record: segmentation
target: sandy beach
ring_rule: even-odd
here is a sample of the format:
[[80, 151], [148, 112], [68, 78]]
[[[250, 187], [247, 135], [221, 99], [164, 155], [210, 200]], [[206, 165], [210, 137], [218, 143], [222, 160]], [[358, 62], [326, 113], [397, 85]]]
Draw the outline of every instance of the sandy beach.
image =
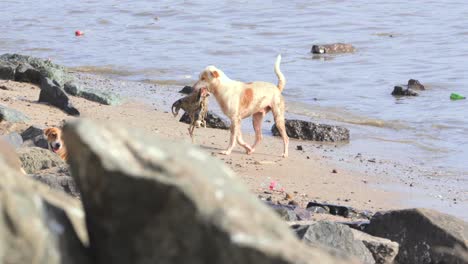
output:
[[[217, 129], [201, 128], [195, 130], [195, 142], [200, 148], [221, 160], [236, 173], [249, 188], [253, 192], [263, 199], [268, 199], [285, 204], [293, 201], [304, 207], [309, 201], [316, 201], [351, 206], [361, 210], [375, 211], [411, 207], [416, 205], [433, 208], [467, 218], [466, 210], [467, 202], [458, 196], [464, 192], [449, 185], [441, 189], [436, 186], [429, 190], [429, 184], [412, 183], [403, 175], [395, 175], [401, 171], [388, 162], [376, 161], [359, 155], [353, 158], [343, 158], [339, 145], [290, 139], [290, 157], [286, 159], [281, 158], [282, 141], [274, 136], [266, 136], [254, 154], [246, 155], [238, 146], [229, 157], [218, 153], [226, 147], [230, 131]], [[129, 127], [140, 129], [151, 135], [157, 136], [172, 141], [190, 141], [187, 131], [188, 124], [180, 123], [168, 110], [173, 101], [183, 95], [176, 92], [182, 87], [169, 87], [151, 84], [114, 80], [98, 76], [83, 74], [75, 74], [80, 82], [97, 89], [111, 91], [126, 97], [125, 103], [118, 106], [103, 105], [77, 97], [71, 97], [73, 105], [81, 111], [81, 118], [88, 118], [99, 121], [109, 121], [121, 123]], [[32, 124], [48, 126], [61, 126], [66, 121], [74, 118], [54, 107], [36, 102], [41, 89], [33, 84], [10, 81], [0, 81], [0, 86], [4, 87], [0, 92], [0, 101], [4, 105], [22, 112], [30, 118], [29, 124], [19, 124], [13, 129], [20, 130]], [[152, 93], [162, 99], [152, 102], [138, 98], [144, 98], [143, 93]], [[271, 127], [271, 116], [264, 124], [264, 131]], [[252, 142], [254, 138], [251, 133], [244, 133], [247, 141]], [[441, 193], [445, 199], [437, 199], [431, 193]], [[250, 120], [244, 120], [243, 127], [250, 126]], [[216, 102], [212, 100], [209, 107], [216, 108]], [[273, 181], [275, 185], [274, 191], [268, 188]], [[455, 198], [446, 197], [447, 192]], [[298, 145], [304, 150], [296, 150]]]

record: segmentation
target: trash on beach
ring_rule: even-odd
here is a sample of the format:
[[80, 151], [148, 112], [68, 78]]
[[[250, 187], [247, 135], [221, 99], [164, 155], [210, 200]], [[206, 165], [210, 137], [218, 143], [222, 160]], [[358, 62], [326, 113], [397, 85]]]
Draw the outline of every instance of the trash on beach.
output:
[[84, 35], [84, 32], [79, 30], [76, 30], [75, 32], [75, 36], [80, 36]]
[[450, 95], [450, 99], [453, 100], [460, 100], [465, 99], [467, 98], [463, 96], [455, 93], [453, 93]]
[[271, 181], [269, 187], [270, 190], [274, 190], [276, 186], [277, 182], [276, 184], [276, 181]]

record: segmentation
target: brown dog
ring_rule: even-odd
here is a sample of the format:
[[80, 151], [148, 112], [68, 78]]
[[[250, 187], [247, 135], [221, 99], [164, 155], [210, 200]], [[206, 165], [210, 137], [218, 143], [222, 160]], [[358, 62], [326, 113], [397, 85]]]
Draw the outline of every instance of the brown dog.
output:
[[51, 127], [44, 130], [44, 133], [47, 139], [49, 149], [51, 150], [58, 155], [59, 155], [62, 160], [67, 161], [68, 157], [68, 153], [62, 139], [62, 133], [61, 129], [55, 127]]
[[[286, 81], [284, 76], [280, 70], [281, 55], [278, 55], [274, 69], [279, 80], [277, 86], [271, 83], [258, 81], [256, 82], [245, 83], [229, 79], [222, 71], [214, 66], [207, 66], [200, 74], [199, 79], [194, 86], [195, 89], [207, 88], [215, 97], [225, 115], [231, 120], [231, 133], [229, 146], [222, 154], [229, 155], [237, 142], [246, 150], [247, 154], [253, 153], [257, 145], [262, 139], [261, 125], [265, 114], [271, 110], [273, 114], [276, 124], [284, 143], [283, 157], [288, 157], [288, 149], [289, 139], [286, 133], [284, 117], [285, 108], [284, 99], [281, 93], [285, 85]], [[256, 135], [254, 144], [251, 146], [244, 142], [241, 132], [241, 120], [252, 115], [254, 130]]]

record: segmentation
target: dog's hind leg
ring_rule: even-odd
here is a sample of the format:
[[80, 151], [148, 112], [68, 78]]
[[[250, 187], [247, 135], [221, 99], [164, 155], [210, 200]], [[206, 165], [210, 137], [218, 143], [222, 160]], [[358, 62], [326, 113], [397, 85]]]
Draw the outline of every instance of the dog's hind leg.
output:
[[288, 158], [288, 152], [289, 138], [287, 135], [285, 125], [284, 113], [285, 109], [284, 104], [284, 100], [285, 99], [281, 98], [279, 103], [273, 104], [272, 107], [272, 111], [276, 125], [277, 128], [283, 140], [283, 145], [284, 145], [282, 157], [286, 158], [287, 156]]
[[251, 152], [247, 154], [249, 154], [253, 153], [255, 151], [255, 147], [262, 141], [263, 137], [261, 129], [262, 129], [262, 124], [265, 114], [264, 112], [259, 112], [252, 115], [252, 120], [253, 126], [255, 133], [255, 141], [251, 148], [252, 148]]

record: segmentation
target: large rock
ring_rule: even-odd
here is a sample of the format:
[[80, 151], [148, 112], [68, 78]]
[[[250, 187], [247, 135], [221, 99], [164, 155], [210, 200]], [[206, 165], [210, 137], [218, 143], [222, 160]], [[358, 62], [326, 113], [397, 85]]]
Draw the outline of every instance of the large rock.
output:
[[[229, 122], [217, 114], [211, 111], [208, 111], [205, 119], [207, 127], [210, 128], [224, 129], [226, 130], [230, 128]], [[180, 118], [179, 122], [181, 122], [189, 124], [191, 123], [191, 119], [187, 113], [184, 113], [182, 117]]]
[[468, 263], [459, 252], [460, 249], [467, 251], [468, 247], [468, 223], [449, 215], [432, 210], [426, 209], [406, 209], [386, 212], [377, 214], [371, 219], [370, 225], [367, 226], [364, 231], [372, 235], [389, 239], [400, 244], [399, 252], [396, 258], [396, 263], [411, 263], [415, 264], [438, 263], [464, 264]]
[[17, 150], [18, 155], [22, 163], [22, 166], [26, 173], [35, 173], [41, 170], [48, 169], [54, 167], [66, 167], [66, 163], [56, 154], [49, 150], [41, 148], [35, 147], [27, 147], [25, 148], [21, 148]]
[[52, 189], [63, 192], [73, 197], [78, 198], [80, 197], [79, 191], [75, 183], [74, 179], [70, 176], [53, 174], [41, 173], [37, 173], [35, 174], [31, 174], [30, 177], [48, 186]]
[[2, 105], [0, 105], [0, 122], [5, 121], [14, 122], [12, 123], [23, 122], [28, 122], [29, 120], [29, 118], [25, 115], [22, 113], [18, 111], [7, 107]]
[[22, 139], [21, 135], [16, 132], [13, 132], [6, 135], [1, 135], [0, 137], [7, 142], [12, 146], [15, 148], [19, 148], [23, 143], [23, 139]]
[[60, 84], [55, 81], [48, 78], [43, 78], [41, 82], [41, 91], [39, 97], [39, 102], [46, 102], [61, 109], [62, 110], [67, 113], [74, 116], [79, 116], [80, 114], [78, 110], [72, 105], [68, 97], [60, 86]]
[[32, 83], [38, 85], [40, 85], [41, 81], [41, 72], [37, 69], [28, 64], [20, 63], [16, 69], [15, 74], [15, 81]]
[[331, 222], [319, 221], [307, 226], [304, 226], [296, 229], [296, 232], [300, 239], [301, 239], [308, 244], [314, 246], [323, 246], [335, 250], [345, 255], [349, 255], [354, 256], [359, 259], [361, 263], [368, 264], [373, 264], [375, 261], [372, 255], [362, 241], [356, 240], [350, 227], [340, 224]]
[[[349, 141], [350, 135], [349, 130], [343, 127], [321, 124], [300, 120], [287, 120], [285, 121], [287, 135], [292, 138], [307, 140], [322, 141], [334, 142], [341, 141]], [[274, 136], [279, 136], [279, 132], [274, 124], [271, 129]]]
[[398, 243], [392, 241], [388, 239], [376, 237], [370, 235], [355, 229], [351, 229], [355, 239], [363, 242], [363, 243], [371, 253], [374, 259], [376, 264], [390, 264], [394, 263], [394, 259], [398, 253], [399, 247]]
[[0, 250], [0, 263], [26, 263], [49, 264], [61, 264], [65, 263], [76, 264], [91, 263], [89, 255], [82, 242], [86, 240], [85, 236], [81, 237], [77, 235], [84, 230], [83, 213], [76, 201], [63, 195], [43, 189], [41, 185], [24, 176], [8, 166], [0, 155], [0, 203]]
[[46, 149], [48, 148], [48, 143], [43, 131], [44, 131], [45, 127], [33, 125], [24, 130], [21, 134], [21, 136], [24, 142], [24, 146], [32, 147], [35, 146]]
[[107, 92], [90, 89], [86, 89], [81, 87], [74, 82], [67, 82], [64, 86], [64, 90], [69, 94], [75, 96], [81, 97], [88, 100], [99, 103], [107, 105], [117, 105], [121, 104], [121, 98], [114, 94]]
[[16, 65], [10, 62], [0, 60], [0, 79], [5, 80], [14, 80], [15, 76], [15, 71]]
[[283, 221], [272, 211], [264, 205], [239, 182], [234, 174], [217, 160], [191, 145], [171, 143], [144, 135], [136, 130], [110, 125], [99, 125], [88, 120], [77, 120], [64, 126], [64, 137], [70, 156], [71, 170], [80, 190], [86, 214], [92, 252], [96, 259], [96, 263], [201, 263], [298, 263], [345, 263], [314, 247], [309, 249], [299, 242]]
[[[25, 68], [23, 69], [33, 69], [40, 72], [41, 79], [48, 78], [57, 82], [62, 87], [66, 82], [71, 80], [72, 78], [67, 72], [64, 67], [53, 63], [49, 60], [46, 60], [29, 56], [26, 56], [18, 54], [4, 54], [0, 56], [0, 62], [8, 62], [14, 65], [14, 69], [15, 69], [22, 64]], [[38, 80], [32, 76], [37, 76], [36, 73], [28, 73], [30, 81]], [[24, 75], [19, 74], [23, 77]]]

